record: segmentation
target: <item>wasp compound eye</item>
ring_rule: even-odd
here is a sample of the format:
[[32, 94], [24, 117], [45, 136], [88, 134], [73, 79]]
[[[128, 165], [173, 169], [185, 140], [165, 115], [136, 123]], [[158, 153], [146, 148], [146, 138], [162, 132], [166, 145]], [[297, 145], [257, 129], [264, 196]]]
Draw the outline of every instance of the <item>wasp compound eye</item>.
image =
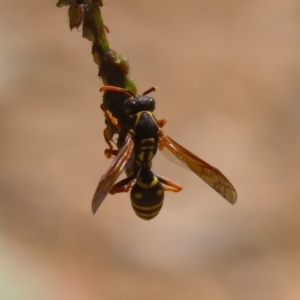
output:
[[125, 109], [128, 114], [131, 114], [136, 112], [137, 108], [136, 109], [137, 105], [135, 99], [136, 98], [131, 98], [127, 100], [126, 100], [124, 104], [125, 105]]

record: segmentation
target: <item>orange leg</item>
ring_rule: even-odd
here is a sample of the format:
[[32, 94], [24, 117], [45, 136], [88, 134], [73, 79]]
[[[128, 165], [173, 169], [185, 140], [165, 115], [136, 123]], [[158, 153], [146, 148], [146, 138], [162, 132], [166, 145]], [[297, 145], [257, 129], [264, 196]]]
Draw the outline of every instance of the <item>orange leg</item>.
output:
[[110, 192], [109, 193], [113, 195], [113, 194], [125, 192], [128, 192], [133, 185], [134, 184], [128, 184], [128, 185], [120, 187], [114, 186], [112, 188]]
[[100, 88], [100, 92], [105, 91], [112, 91], [125, 93], [135, 98], [137, 96], [134, 93], [127, 89], [119, 87], [113, 86], [112, 86], [105, 85]]
[[117, 119], [114, 117], [113, 116], [109, 110], [105, 109], [103, 104], [101, 104], [100, 107], [104, 113], [104, 114], [106, 118], [107, 119], [116, 127], [119, 132], [121, 131], [121, 128], [119, 124]]
[[114, 157], [118, 154], [118, 150], [114, 149], [105, 149], [104, 153], [105, 155], [108, 159], [112, 157], [112, 156]]
[[157, 120], [157, 122], [159, 126], [159, 127], [163, 128], [162, 127], [168, 122], [164, 119], [160, 120]]
[[[113, 149], [113, 146], [108, 134], [107, 129], [104, 129], [103, 135], [105, 140], [108, 145], [109, 149], [105, 149], [104, 153], [107, 158], [111, 158], [112, 156], [116, 156], [118, 152], [118, 150]], [[105, 109], [103, 104], [101, 104], [101, 108], [104, 113], [105, 117], [116, 127], [119, 132], [121, 131], [121, 128], [119, 124], [118, 125], [118, 121], [111, 113], [111, 112], [106, 109]]]
[[114, 149], [113, 148], [113, 146], [110, 139], [109, 138], [107, 133], [107, 129], [104, 129], [103, 134], [105, 140], [108, 145], [110, 150]]
[[177, 192], [181, 191], [183, 187], [177, 183], [174, 182], [166, 178], [159, 175], [155, 175], [158, 179], [160, 182], [164, 184], [164, 191], [170, 191]]
[[103, 136], [104, 134], [104, 138], [109, 147], [109, 149], [105, 149], [104, 152], [104, 153], [107, 158], [111, 158], [112, 156], [116, 156], [118, 152], [118, 150], [113, 149], [113, 146], [110, 139], [108, 137], [106, 129], [104, 129]]
[[[161, 140], [161, 138], [159, 140], [159, 143], [158, 148], [161, 152], [163, 150], [165, 146]], [[158, 134], [159, 136], [160, 138], [163, 134], [164, 136], [163, 130], [160, 128], [159, 127]], [[162, 119], [164, 120], [157, 121], [161, 123], [162, 123], [163, 126], [166, 122], [166, 120]], [[160, 127], [162, 127], [161, 125]]]
[[120, 181], [113, 186], [110, 191], [110, 194], [112, 194], [124, 192], [128, 192], [133, 185], [133, 182], [136, 178], [137, 174], [134, 174]]

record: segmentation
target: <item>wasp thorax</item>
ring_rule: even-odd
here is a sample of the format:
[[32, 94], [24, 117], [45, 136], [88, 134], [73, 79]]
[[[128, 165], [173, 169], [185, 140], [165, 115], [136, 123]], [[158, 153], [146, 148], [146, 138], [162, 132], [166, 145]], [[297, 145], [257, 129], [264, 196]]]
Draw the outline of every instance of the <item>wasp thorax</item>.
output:
[[150, 112], [154, 111], [155, 107], [155, 102], [154, 98], [147, 96], [139, 96], [135, 98], [131, 98], [125, 101], [125, 109], [127, 113], [132, 114], [139, 113], [137, 112], [144, 111], [150, 111]]

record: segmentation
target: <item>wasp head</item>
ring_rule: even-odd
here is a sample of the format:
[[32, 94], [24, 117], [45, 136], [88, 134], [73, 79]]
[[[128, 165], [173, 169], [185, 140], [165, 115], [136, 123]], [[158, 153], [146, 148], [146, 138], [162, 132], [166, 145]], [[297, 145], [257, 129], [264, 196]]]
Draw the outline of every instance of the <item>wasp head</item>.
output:
[[155, 102], [154, 98], [148, 96], [142, 95], [140, 96], [135, 97], [137, 98], [129, 98], [129, 99], [125, 101], [125, 109], [128, 114], [135, 114], [142, 111], [148, 111], [153, 112], [155, 109]]

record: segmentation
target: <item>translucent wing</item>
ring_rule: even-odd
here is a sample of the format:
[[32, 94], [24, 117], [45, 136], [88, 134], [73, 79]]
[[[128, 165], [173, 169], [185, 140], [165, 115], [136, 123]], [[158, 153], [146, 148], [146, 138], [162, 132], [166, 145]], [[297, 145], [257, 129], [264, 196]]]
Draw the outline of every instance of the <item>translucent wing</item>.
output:
[[134, 144], [130, 135], [127, 136], [123, 145], [118, 152], [117, 156], [113, 160], [108, 170], [102, 177], [99, 183], [93, 198], [92, 203], [92, 210], [95, 215], [97, 210], [107, 195], [110, 191], [116, 181], [123, 170], [126, 164], [130, 159]]
[[168, 136], [166, 134], [162, 133], [160, 137], [160, 146], [165, 147], [179, 160], [179, 164], [186, 166], [196, 174], [229, 202], [234, 205], [237, 199], [237, 194], [233, 186], [225, 176], [217, 169], [207, 163], [177, 143]]

